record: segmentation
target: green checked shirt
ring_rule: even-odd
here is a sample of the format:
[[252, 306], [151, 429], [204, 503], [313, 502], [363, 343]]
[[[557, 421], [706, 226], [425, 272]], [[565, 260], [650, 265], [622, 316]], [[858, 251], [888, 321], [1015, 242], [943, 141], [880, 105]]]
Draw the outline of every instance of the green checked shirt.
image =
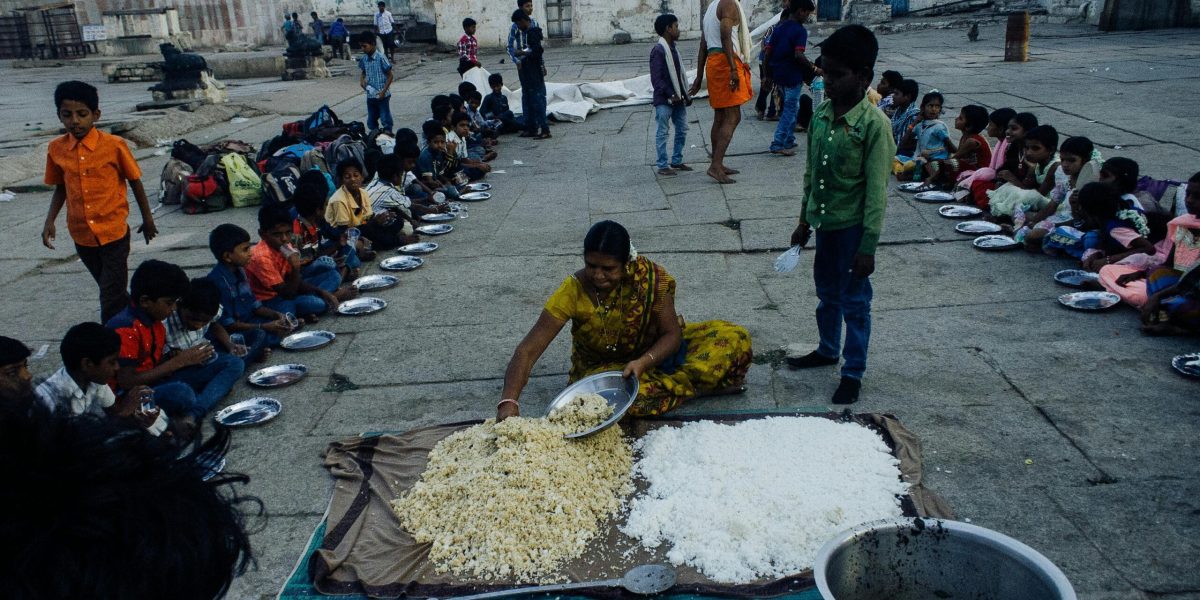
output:
[[886, 204], [887, 182], [896, 148], [892, 136], [891, 123], [884, 113], [865, 98], [841, 117], [835, 120], [832, 102], [827, 100], [816, 108], [807, 137], [807, 167], [804, 177], [804, 193], [801, 213], [803, 220], [815, 229], [838, 230], [862, 224], [864, 232], [859, 249], [859, 254], [874, 255], [880, 235]]

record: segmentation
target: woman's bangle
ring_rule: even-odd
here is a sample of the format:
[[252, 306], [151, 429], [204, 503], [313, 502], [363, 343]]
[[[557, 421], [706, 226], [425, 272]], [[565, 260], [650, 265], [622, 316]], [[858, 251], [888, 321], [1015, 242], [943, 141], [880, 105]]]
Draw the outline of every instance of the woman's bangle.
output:
[[514, 399], [502, 399], [497, 405], [497, 411], [502, 406], [507, 403], [512, 403], [515, 407], [519, 409], [519, 402]]
[[649, 351], [645, 353], [652, 361], [656, 362], [658, 360], [657, 359], [653, 353]]

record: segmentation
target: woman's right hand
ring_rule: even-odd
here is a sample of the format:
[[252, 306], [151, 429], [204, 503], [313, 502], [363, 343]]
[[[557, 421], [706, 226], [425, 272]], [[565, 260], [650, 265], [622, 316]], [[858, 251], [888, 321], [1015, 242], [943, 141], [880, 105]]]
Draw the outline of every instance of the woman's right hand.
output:
[[516, 416], [520, 416], [519, 405], [515, 402], [501, 402], [497, 407], [497, 413], [496, 422], [498, 423], [510, 417]]

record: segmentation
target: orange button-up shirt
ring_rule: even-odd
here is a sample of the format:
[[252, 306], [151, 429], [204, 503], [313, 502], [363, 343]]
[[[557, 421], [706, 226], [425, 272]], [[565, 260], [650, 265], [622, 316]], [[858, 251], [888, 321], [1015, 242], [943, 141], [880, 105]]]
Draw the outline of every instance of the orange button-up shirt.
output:
[[122, 138], [93, 129], [80, 141], [69, 133], [50, 142], [48, 152], [44, 182], [49, 185], [65, 185], [68, 229], [75, 243], [81, 246], [95, 247], [119, 240], [126, 235], [129, 209], [127, 197], [127, 181], [141, 179], [141, 170], [125, 142]]
[[265, 241], [261, 241], [252, 247], [250, 261], [245, 267], [246, 277], [257, 300], [261, 302], [275, 298], [278, 294], [273, 288], [278, 285], [284, 283], [292, 270], [291, 262], [278, 250], [272, 249]]

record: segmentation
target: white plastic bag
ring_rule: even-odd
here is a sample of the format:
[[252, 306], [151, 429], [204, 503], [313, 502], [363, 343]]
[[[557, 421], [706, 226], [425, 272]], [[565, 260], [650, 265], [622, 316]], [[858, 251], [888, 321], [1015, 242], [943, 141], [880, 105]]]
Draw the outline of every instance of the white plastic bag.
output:
[[781, 273], [788, 273], [794, 270], [799, 263], [800, 259], [801, 245], [794, 245], [786, 251], [781, 254], [774, 262], [774, 271]]

